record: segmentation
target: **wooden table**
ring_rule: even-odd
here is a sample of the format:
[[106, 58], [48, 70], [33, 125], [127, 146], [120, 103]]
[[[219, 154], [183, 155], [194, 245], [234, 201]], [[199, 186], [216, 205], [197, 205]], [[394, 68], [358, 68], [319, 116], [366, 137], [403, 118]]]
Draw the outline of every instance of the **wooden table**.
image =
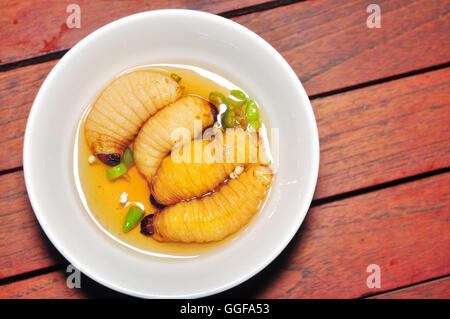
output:
[[[24, 183], [22, 167], [22, 144], [28, 113], [38, 89], [48, 73], [69, 48], [83, 37], [104, 24], [135, 12], [163, 8], [189, 8], [212, 12], [231, 19], [255, 31], [275, 47], [296, 71], [311, 99], [320, 134], [321, 158], [318, 184], [311, 208], [300, 230], [289, 245], [273, 263], [252, 279], [218, 296], [223, 297], [286, 298], [360, 298], [427, 298], [450, 297], [450, 17], [450, 2], [445, 0], [347, 1], [189, 0], [155, 1], [101, 1], [79, 0], [13, 1], [1, 1], [0, 34], [0, 234], [0, 298], [64, 298], [125, 297], [82, 276], [82, 289], [68, 289], [66, 283], [68, 262], [58, 253], [43, 233], [31, 209]], [[66, 6], [75, 2], [81, 7], [81, 29], [68, 29]], [[381, 28], [368, 28], [366, 7], [374, 1], [381, 8]], [[369, 264], [380, 265], [381, 288], [369, 288], [366, 283]]]

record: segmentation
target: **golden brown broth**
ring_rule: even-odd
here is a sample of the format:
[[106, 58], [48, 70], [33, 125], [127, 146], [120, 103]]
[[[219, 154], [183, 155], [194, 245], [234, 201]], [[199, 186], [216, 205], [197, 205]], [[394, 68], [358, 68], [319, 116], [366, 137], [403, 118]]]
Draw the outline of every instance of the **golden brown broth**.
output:
[[[104, 231], [108, 232], [114, 238], [131, 247], [150, 254], [177, 257], [194, 257], [210, 251], [214, 247], [235, 239], [242, 230], [217, 243], [195, 244], [173, 243], [162, 243], [141, 234], [139, 225], [127, 233], [122, 232], [123, 223], [129, 207], [126, 207], [119, 202], [120, 196], [123, 192], [128, 193], [128, 202], [140, 203], [144, 206], [146, 214], [158, 211], [149, 201], [150, 192], [146, 180], [138, 171], [134, 164], [128, 171], [128, 177], [119, 178], [111, 182], [106, 176], [106, 170], [110, 168], [96, 159], [95, 164], [89, 164], [88, 159], [92, 154], [84, 135], [84, 121], [91, 107], [89, 107], [78, 128], [75, 156], [75, 166], [78, 170], [79, 185], [81, 186], [80, 195], [89, 213]], [[231, 89], [240, 88], [230, 83], [232, 87], [222, 85], [210, 78], [201, 75], [195, 71], [186, 67], [177, 67], [170, 65], [145, 66], [158, 71], [178, 74], [182, 79], [180, 83], [184, 88], [184, 95], [195, 94], [207, 99], [211, 91], [227, 92]]]

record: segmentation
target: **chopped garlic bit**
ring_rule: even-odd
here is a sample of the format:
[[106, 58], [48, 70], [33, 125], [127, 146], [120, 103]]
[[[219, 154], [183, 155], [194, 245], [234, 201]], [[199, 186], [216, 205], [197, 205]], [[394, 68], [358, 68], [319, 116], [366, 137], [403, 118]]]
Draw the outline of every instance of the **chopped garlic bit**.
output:
[[122, 204], [126, 204], [128, 200], [128, 194], [125, 192], [123, 192], [120, 196], [120, 200], [118, 201]]
[[244, 170], [245, 169], [241, 166], [237, 166], [234, 171], [230, 174], [230, 178], [233, 179], [237, 178]]
[[92, 155], [88, 157], [88, 160], [89, 164], [94, 164], [96, 160], [95, 156], [93, 155]]

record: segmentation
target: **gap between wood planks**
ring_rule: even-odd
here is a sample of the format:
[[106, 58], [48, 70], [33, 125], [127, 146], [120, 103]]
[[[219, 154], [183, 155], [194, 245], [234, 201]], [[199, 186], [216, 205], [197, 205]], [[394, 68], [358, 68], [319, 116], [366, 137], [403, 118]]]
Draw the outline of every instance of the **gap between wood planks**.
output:
[[58, 264], [31, 271], [8, 277], [7, 277], [0, 279], [0, 287], [11, 283], [20, 281], [35, 277], [36, 277], [57, 271], [65, 269], [67, 265], [61, 263], [59, 264]]
[[272, 1], [259, 4], [238, 9], [232, 10], [226, 12], [220, 13], [218, 15], [229, 19], [235, 17], [252, 13], [264, 11], [272, 9], [279, 7], [301, 2], [308, 1], [306, 0], [279, 0], [277, 1]]
[[409, 176], [395, 180], [374, 185], [367, 187], [362, 188], [352, 191], [342, 193], [318, 199], [312, 201], [310, 207], [318, 206], [332, 202], [341, 200], [346, 199], [351, 197], [365, 194], [377, 191], [383, 189], [393, 187], [398, 185], [407, 183], [430, 177], [450, 172], [450, 167], [443, 168], [434, 170], [423, 173], [418, 174]]
[[447, 279], [450, 279], [450, 275], [445, 275], [443, 276], [442, 276], [419, 282], [410, 284], [402, 287], [384, 291], [379, 293], [367, 294], [362, 295], [360, 298], [366, 298], [371, 299], [382, 298], [391, 294], [395, 292], [399, 292], [405, 290], [409, 288], [417, 287], [426, 284], [428, 284], [436, 282]]
[[447, 68], [450, 67], [450, 61], [444, 63], [424, 68], [414, 70], [403, 73], [401, 73], [391, 76], [360, 83], [338, 89], [325, 92], [309, 96], [310, 100], [313, 100], [318, 98], [322, 98], [334, 95], [348, 92], [354, 90], [365, 88], [371, 86], [388, 82], [400, 79], [425, 73]]

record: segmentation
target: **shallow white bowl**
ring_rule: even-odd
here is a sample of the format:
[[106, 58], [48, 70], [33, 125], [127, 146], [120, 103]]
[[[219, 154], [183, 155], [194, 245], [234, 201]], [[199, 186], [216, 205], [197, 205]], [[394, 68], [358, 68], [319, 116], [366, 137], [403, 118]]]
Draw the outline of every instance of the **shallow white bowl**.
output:
[[[299, 228], [308, 210], [317, 181], [319, 161], [319, 144], [316, 124], [309, 100], [297, 76], [277, 51], [256, 34], [242, 26], [219, 16], [190, 10], [160, 10], [136, 14], [113, 22], [92, 33], [77, 44], [57, 63], [42, 85], [32, 106], [26, 129], [24, 147], [24, 173], [29, 197], [37, 218], [48, 237], [65, 258], [83, 273], [106, 286], [126, 294], [142, 297], [199, 297], [221, 292], [237, 285], [259, 272], [283, 250]], [[75, 187], [72, 159], [76, 129], [85, 108], [114, 76], [129, 68], [152, 63], [182, 63], [201, 66], [216, 72], [238, 83], [260, 102], [271, 126], [279, 129], [279, 166], [269, 200], [263, 211], [237, 239], [229, 242], [212, 253], [191, 259], [174, 259], [151, 256], [134, 251], [113, 241], [100, 230], [84, 210]]]

